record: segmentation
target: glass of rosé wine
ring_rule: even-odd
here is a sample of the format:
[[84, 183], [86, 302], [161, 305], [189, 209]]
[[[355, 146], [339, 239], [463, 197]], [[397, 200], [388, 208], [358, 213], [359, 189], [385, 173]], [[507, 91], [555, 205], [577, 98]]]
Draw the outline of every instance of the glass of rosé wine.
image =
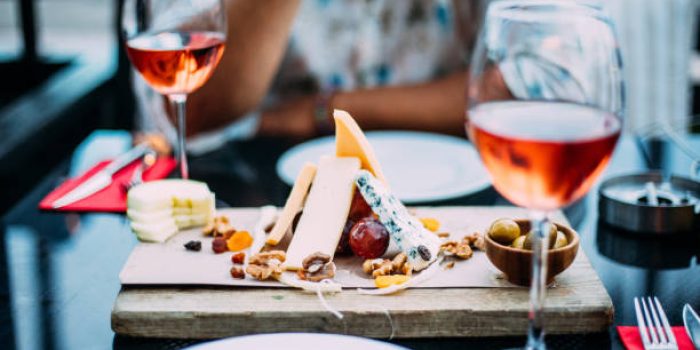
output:
[[174, 106], [177, 122], [178, 151], [180, 174], [183, 179], [187, 179], [189, 175], [185, 143], [187, 95], [201, 87], [211, 76], [222, 57], [226, 38], [226, 28], [225, 9], [222, 0], [124, 0], [122, 12], [122, 27], [126, 41], [127, 54], [132, 64], [148, 84], [159, 93], [165, 95]]
[[589, 189], [608, 163], [621, 131], [624, 100], [621, 58], [612, 22], [601, 7], [569, 1], [543, 0], [502, 0], [491, 2], [472, 58], [467, 91], [466, 129], [492, 179], [495, 189], [509, 201], [529, 210], [532, 223], [532, 275], [527, 349], [544, 349], [543, 308], [546, 290], [547, 255], [550, 227], [549, 214], [582, 197]]

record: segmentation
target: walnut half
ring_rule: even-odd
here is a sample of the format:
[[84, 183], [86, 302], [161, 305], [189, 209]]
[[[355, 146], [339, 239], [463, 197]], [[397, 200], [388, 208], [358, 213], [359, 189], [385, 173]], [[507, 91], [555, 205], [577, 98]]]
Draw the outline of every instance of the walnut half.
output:
[[412, 274], [413, 269], [410, 263], [407, 262], [407, 257], [405, 253], [399, 253], [391, 260], [378, 258], [376, 259], [369, 259], [365, 260], [362, 266], [364, 272], [371, 275], [375, 278], [381, 276], [388, 276], [394, 274], [401, 274], [409, 276]]
[[331, 279], [334, 277], [336, 268], [329, 255], [317, 252], [305, 258], [302, 262], [302, 269], [297, 271], [297, 276], [302, 280], [307, 280], [313, 282], [318, 282], [325, 279]]
[[271, 278], [278, 279], [283, 271], [282, 264], [286, 259], [286, 253], [283, 251], [276, 250], [274, 251], [262, 252], [254, 255], [249, 258], [248, 265], [246, 268], [246, 273], [259, 280], [266, 280]]

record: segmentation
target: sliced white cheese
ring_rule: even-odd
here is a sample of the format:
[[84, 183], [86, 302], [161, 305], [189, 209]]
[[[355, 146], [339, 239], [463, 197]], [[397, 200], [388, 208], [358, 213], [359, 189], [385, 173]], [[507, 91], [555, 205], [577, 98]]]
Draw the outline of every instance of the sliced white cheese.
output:
[[163, 220], [172, 219], [173, 215], [173, 210], [169, 208], [164, 210], [154, 211], [146, 211], [146, 212], [128, 209], [126, 214], [128, 218], [132, 221], [140, 222], [145, 223], [163, 221]]
[[185, 207], [189, 208], [202, 207], [208, 208], [211, 204], [211, 193], [207, 185], [201, 182], [190, 180], [170, 179], [146, 182], [130, 189], [127, 196], [127, 205], [129, 209], [145, 212], [146, 211], [157, 211], [177, 207]]
[[295, 182], [283, 209], [271, 231], [266, 241], [267, 245], [277, 245], [282, 239], [291, 225], [295, 217], [301, 210], [317, 171], [317, 168], [314, 164], [306, 163], [300, 172]]
[[205, 225], [213, 218], [215, 211], [215, 197], [206, 184], [200, 182], [188, 180], [169, 179], [143, 183], [132, 188], [127, 194], [127, 215], [131, 221], [133, 230], [141, 240], [154, 241], [163, 241], [174, 234], [179, 229]]
[[174, 215], [173, 218], [178, 228], [182, 229], [199, 226], [203, 226], [207, 224], [210, 219], [209, 215], [200, 214], [198, 215]]
[[354, 191], [354, 181], [356, 174], [360, 167], [360, 161], [356, 158], [341, 158], [324, 156], [320, 160], [317, 172], [302, 214], [287, 252], [285, 264], [287, 268], [293, 270], [301, 268], [303, 259], [316, 252], [327, 254], [333, 257], [349, 213]]
[[137, 235], [140, 240], [154, 242], [163, 242], [178, 232], [178, 228], [175, 224], [174, 220], [170, 219], [169, 221], [156, 222], [147, 224], [136, 222], [131, 222], [131, 228]]

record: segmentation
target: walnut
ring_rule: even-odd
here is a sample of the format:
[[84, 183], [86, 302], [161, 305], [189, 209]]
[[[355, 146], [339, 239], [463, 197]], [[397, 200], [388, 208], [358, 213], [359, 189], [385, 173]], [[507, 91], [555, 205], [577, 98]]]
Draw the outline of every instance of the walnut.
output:
[[254, 255], [249, 258], [249, 263], [246, 269], [246, 272], [253, 277], [259, 280], [266, 280], [272, 277], [275, 279], [279, 278], [283, 271], [282, 264], [286, 258], [286, 254], [284, 251], [274, 250], [276, 251], [262, 252]]
[[383, 260], [382, 264], [372, 271], [372, 276], [376, 278], [376, 277], [381, 276], [391, 275], [393, 268], [392, 264], [390, 260], [384, 259], [386, 260]]
[[478, 232], [475, 232], [471, 234], [464, 237], [462, 240], [467, 242], [471, 247], [481, 251], [485, 251], [485, 240], [482, 234]]
[[392, 259], [392, 272], [396, 273], [400, 271], [407, 260], [407, 255], [402, 252], [398, 254]]
[[379, 258], [375, 259], [368, 259], [364, 261], [362, 266], [365, 273], [370, 274], [382, 264], [385, 260], [386, 259], [382, 259]]
[[307, 280], [313, 282], [318, 282], [325, 279], [330, 279], [334, 277], [336, 268], [329, 255], [317, 252], [305, 258], [302, 262], [302, 269], [297, 271], [297, 276], [302, 280]]
[[469, 259], [474, 254], [468, 242], [464, 240], [459, 242], [454, 241], [450, 241], [443, 243], [440, 247], [440, 251], [445, 257], [455, 256], [459, 258], [464, 260]]
[[253, 255], [249, 258], [249, 264], [264, 264], [276, 259], [278, 264], [286, 260], [286, 252], [279, 250], [274, 250], [270, 251], [261, 252]]
[[230, 223], [228, 217], [221, 215], [217, 216], [202, 229], [202, 233], [205, 235], [211, 235], [215, 237], [222, 236], [227, 239], [236, 231]]
[[375, 278], [379, 276], [387, 276], [395, 274], [402, 274], [410, 276], [413, 270], [411, 264], [407, 262], [407, 256], [403, 253], [399, 253], [391, 260], [378, 258], [365, 260], [362, 266], [364, 272], [371, 275]]
[[399, 272], [399, 273], [410, 277], [412, 275], [413, 269], [412, 265], [410, 263], [406, 262], [407, 263], [404, 263]]

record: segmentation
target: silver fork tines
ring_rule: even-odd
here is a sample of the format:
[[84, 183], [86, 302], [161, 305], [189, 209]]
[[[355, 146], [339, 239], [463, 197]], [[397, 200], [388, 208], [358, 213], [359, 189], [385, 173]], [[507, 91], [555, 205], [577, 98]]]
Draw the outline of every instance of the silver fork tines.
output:
[[677, 350], [678, 348], [676, 341], [666, 315], [660, 303], [656, 297], [639, 298], [635, 297], [634, 302], [636, 315], [641, 338], [646, 350]]

